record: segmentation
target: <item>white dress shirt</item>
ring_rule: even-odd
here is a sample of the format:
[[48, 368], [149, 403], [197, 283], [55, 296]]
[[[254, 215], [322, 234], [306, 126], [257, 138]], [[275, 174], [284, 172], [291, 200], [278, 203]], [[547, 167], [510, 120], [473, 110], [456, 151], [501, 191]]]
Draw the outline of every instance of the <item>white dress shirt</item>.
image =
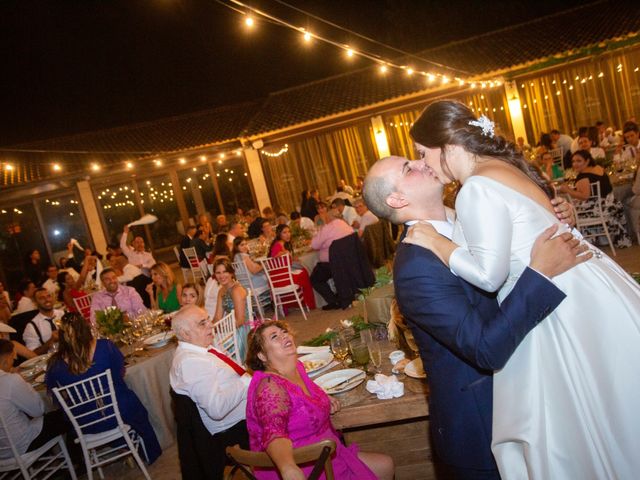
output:
[[14, 313], [16, 314], [23, 313], [29, 311], [35, 310], [38, 308], [34, 301], [30, 298], [23, 296], [19, 301], [17, 305]]
[[351, 226], [355, 220], [359, 219], [359, 217], [354, 207], [346, 205], [345, 205], [343, 210], [342, 212], [342, 216], [346, 223]]
[[205, 426], [212, 435], [227, 430], [246, 418], [246, 406], [247, 392], [251, 377], [247, 374], [240, 376], [228, 365], [216, 356], [208, 352], [207, 348], [200, 347], [190, 343], [180, 341], [176, 350], [170, 373], [170, 385], [176, 393], [189, 396], [196, 404], [202, 420]]
[[[46, 342], [52, 337], [52, 331], [50, 323], [45, 318], [50, 318], [61, 319], [65, 312], [61, 310], [53, 310], [51, 317], [46, 316], [40, 312], [31, 320], [36, 325], [42, 336], [43, 341]], [[40, 339], [31, 323], [27, 323], [23, 335], [23, 339], [26, 347], [31, 350], [34, 350], [42, 345]]]
[[363, 233], [366, 226], [368, 226], [377, 223], [379, 220], [371, 211], [367, 210], [363, 215], [359, 217], [358, 222], [359, 220], [359, 225], [358, 229], [360, 233]]
[[[42, 431], [44, 410], [44, 404], [39, 394], [18, 374], [10, 373], [0, 370], [0, 410], [10, 432], [12, 440], [20, 454], [26, 453], [27, 449], [31, 443]], [[12, 457], [7, 440], [3, 435], [0, 439], [0, 458], [6, 459]]]
[[142, 274], [142, 270], [134, 265], [127, 263], [123, 268], [123, 274], [117, 277], [119, 283], [126, 283], [131, 281], [138, 276]]
[[445, 237], [450, 240], [452, 239], [454, 224], [449, 220], [444, 221], [436, 220], [425, 220], [421, 221], [415, 220], [413, 221], [409, 221], [404, 225], [411, 226], [418, 223], [428, 223], [432, 225], [437, 232]]
[[149, 270], [156, 262], [151, 254], [151, 253], [145, 251], [139, 252], [127, 245], [127, 234], [123, 233], [120, 243], [121, 250], [125, 255], [130, 263], [136, 266], [142, 266], [140, 267], [145, 275], [149, 276]]

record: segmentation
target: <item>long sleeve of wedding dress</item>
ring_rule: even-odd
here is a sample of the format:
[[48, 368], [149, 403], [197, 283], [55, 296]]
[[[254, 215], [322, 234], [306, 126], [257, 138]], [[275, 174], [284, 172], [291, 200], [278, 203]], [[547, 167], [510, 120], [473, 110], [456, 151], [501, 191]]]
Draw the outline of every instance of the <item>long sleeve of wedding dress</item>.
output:
[[449, 262], [451, 271], [476, 286], [486, 291], [493, 292], [498, 290], [505, 281], [510, 271], [510, 260], [512, 237], [513, 219], [507, 203], [495, 190], [487, 189], [475, 182], [471, 182], [460, 191], [456, 202], [457, 212], [457, 217], [462, 226], [467, 245], [456, 249], [451, 256]]

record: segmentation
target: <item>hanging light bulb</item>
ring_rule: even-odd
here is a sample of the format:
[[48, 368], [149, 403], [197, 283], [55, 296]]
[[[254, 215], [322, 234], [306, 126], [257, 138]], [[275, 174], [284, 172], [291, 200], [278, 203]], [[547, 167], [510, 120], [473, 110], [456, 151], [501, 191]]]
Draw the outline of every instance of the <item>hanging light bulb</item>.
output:
[[382, 64], [379, 68], [380, 72], [384, 74], [385, 73], [389, 70], [388, 69], [386, 65]]
[[255, 25], [255, 22], [253, 18], [250, 14], [247, 14], [247, 15], [244, 21], [246, 27], [251, 28]]

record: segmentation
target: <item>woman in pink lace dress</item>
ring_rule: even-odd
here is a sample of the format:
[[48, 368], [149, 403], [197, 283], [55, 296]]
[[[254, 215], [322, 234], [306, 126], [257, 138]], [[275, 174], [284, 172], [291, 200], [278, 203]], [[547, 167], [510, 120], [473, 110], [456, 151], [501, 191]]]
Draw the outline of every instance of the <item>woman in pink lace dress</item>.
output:
[[255, 451], [266, 451], [279, 469], [260, 469], [255, 472], [256, 477], [262, 480], [303, 480], [311, 471], [313, 465], [298, 467], [293, 460], [293, 449], [327, 439], [335, 440], [337, 447], [332, 463], [336, 479], [345, 480], [393, 479], [393, 460], [386, 455], [373, 453], [359, 452], [356, 444], [345, 447], [331, 424], [330, 415], [339, 409], [339, 402], [331, 398], [308, 377], [301, 362], [297, 360], [296, 346], [286, 323], [279, 321], [267, 321], [250, 334], [246, 365], [254, 372], [248, 392], [246, 421], [249, 432], [251, 449]]

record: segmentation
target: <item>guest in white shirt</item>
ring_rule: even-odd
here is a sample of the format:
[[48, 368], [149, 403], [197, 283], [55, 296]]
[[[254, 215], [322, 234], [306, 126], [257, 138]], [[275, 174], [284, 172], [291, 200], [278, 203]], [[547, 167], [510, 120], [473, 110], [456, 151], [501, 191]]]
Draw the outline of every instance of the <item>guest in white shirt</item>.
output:
[[565, 155], [569, 151], [570, 151], [572, 146], [573, 140], [570, 136], [562, 133], [555, 129], [550, 132], [552, 141], [556, 146], [562, 148], [562, 154]]
[[58, 270], [55, 265], [49, 265], [46, 272], [47, 279], [42, 285], [42, 287], [48, 290], [54, 300], [57, 300], [60, 289], [60, 286], [57, 280]]
[[27, 323], [23, 335], [23, 339], [26, 347], [39, 355], [47, 353], [51, 346], [58, 341], [58, 333], [54, 321], [61, 318], [64, 313], [62, 310], [54, 310], [53, 306], [54, 304], [50, 293], [45, 288], [41, 288], [35, 291], [35, 301], [39, 311], [37, 315]]
[[633, 122], [626, 122], [623, 127], [623, 135], [625, 143], [624, 145], [619, 145], [616, 149], [613, 160], [618, 170], [623, 170], [626, 165], [637, 165], [640, 157], [640, 142], [639, 129], [637, 124]]
[[170, 372], [170, 385], [177, 394], [188, 396], [196, 405], [203, 423], [211, 435], [211, 461], [220, 474], [212, 478], [221, 478], [226, 463], [225, 448], [239, 443], [243, 448], [248, 448], [248, 435], [245, 418], [247, 392], [251, 377], [246, 373], [244, 369], [223, 353], [212, 347], [213, 338], [212, 324], [205, 310], [193, 305], [187, 305], [173, 317], [172, 327], [179, 341]]
[[[45, 406], [41, 396], [18, 374], [12, 373], [12, 368], [16, 355], [14, 345], [10, 340], [0, 339], [0, 411], [6, 423], [13, 442], [20, 455], [35, 450], [56, 436], [68, 432], [69, 428], [62, 410], [57, 410], [45, 414]], [[12, 454], [6, 437], [0, 436], [0, 459], [12, 458]]]
[[368, 209], [363, 199], [359, 198], [354, 201], [354, 207], [359, 216], [357, 222], [358, 234], [361, 238], [364, 233], [364, 229], [369, 225], [375, 224], [379, 221], [377, 217], [370, 211]]
[[144, 239], [140, 236], [135, 236], [130, 246], [127, 245], [127, 239], [130, 229], [128, 225], [125, 225], [121, 238], [120, 243], [121, 250], [128, 259], [130, 263], [140, 268], [145, 275], [150, 276], [150, 269], [156, 262], [151, 253], [145, 251], [145, 244]]
[[110, 260], [111, 260], [112, 267], [118, 276], [117, 278], [119, 283], [124, 284], [128, 283], [138, 276], [143, 274], [141, 269], [129, 263], [127, 257], [121, 255], [119, 256], [112, 256]]
[[340, 198], [337, 198], [332, 201], [331, 208], [338, 210], [342, 216], [343, 219], [349, 226], [353, 226], [354, 222], [358, 221], [359, 216], [355, 208], [351, 206], [345, 204], [344, 200]]
[[36, 290], [36, 286], [34, 282], [29, 280], [24, 280], [20, 286], [20, 290], [23, 295], [18, 302], [14, 313], [16, 314], [23, 313], [29, 311], [36, 310], [37, 306], [33, 298]]
[[292, 227], [296, 224], [300, 229], [309, 231], [313, 234], [317, 230], [314, 222], [311, 218], [301, 216], [300, 212], [296, 211], [292, 211], [290, 215], [290, 219], [289, 226]]

